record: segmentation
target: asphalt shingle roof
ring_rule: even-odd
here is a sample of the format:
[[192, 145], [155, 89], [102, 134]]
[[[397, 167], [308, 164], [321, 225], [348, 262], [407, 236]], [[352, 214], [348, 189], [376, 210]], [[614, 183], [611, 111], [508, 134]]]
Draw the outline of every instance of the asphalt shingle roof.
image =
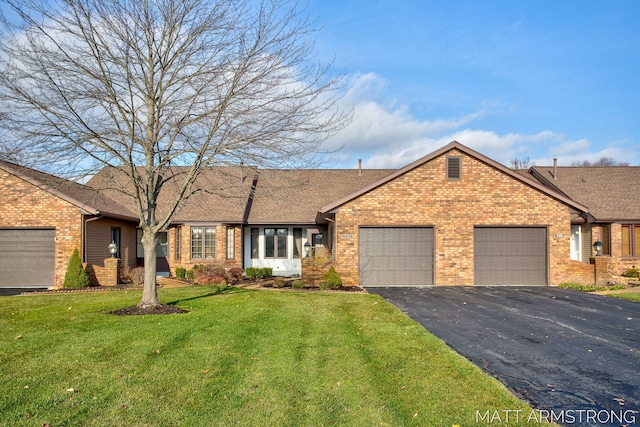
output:
[[111, 199], [105, 194], [99, 191], [95, 188], [26, 167], [4, 161], [0, 161], [0, 167], [8, 172], [28, 181], [42, 189], [50, 192], [85, 210], [93, 210], [106, 215], [129, 218], [136, 218], [134, 211], [130, 210]]
[[620, 166], [596, 167], [556, 167], [556, 179], [554, 179], [554, 167], [546, 167], [536, 166], [531, 168], [539, 174], [533, 176], [540, 177], [542, 184], [553, 186], [574, 200], [589, 207], [589, 213], [599, 220], [640, 220], [640, 167]]
[[360, 174], [358, 169], [320, 169], [280, 170], [271, 169], [259, 171], [256, 191], [248, 220], [248, 224], [282, 224], [315, 223], [319, 208], [351, 193], [393, 172], [393, 170], [371, 169], [363, 169]]

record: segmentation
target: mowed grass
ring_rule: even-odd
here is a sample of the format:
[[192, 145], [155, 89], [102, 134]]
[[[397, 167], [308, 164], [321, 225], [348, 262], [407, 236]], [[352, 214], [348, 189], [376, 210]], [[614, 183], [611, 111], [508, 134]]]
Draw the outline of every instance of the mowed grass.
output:
[[[478, 426], [489, 411], [519, 410], [528, 415], [532, 410], [494, 379], [486, 375], [377, 295], [326, 293], [251, 291], [202, 286], [160, 290], [160, 301], [190, 310], [188, 314], [118, 317], [106, 312], [138, 303], [140, 291], [7, 297], [0, 297], [0, 385], [0, 424], [8, 426], [165, 426], [453, 426]], [[526, 425], [512, 422], [503, 425]]]
[[640, 302], [640, 292], [636, 292], [638, 293], [616, 293], [608, 294], [607, 296], [636, 302]]

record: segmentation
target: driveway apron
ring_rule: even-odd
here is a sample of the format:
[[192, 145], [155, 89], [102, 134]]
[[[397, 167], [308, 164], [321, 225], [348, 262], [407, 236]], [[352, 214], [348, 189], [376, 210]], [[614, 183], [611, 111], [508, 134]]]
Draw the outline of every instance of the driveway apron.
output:
[[[622, 300], [551, 287], [431, 287], [427, 288], [368, 288], [368, 292], [378, 294], [398, 307], [455, 350], [504, 384], [514, 393], [530, 403], [534, 408], [547, 411], [562, 425], [581, 426], [640, 426], [640, 320], [640, 304]], [[622, 424], [617, 417], [624, 417]], [[599, 418], [588, 418], [588, 414]]]

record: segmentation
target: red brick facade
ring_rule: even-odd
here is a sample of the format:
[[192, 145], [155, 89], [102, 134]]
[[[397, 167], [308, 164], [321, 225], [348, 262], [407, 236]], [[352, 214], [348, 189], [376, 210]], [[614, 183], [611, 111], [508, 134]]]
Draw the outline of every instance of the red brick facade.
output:
[[[435, 285], [474, 285], [474, 226], [500, 225], [543, 226], [547, 228], [548, 246], [549, 284], [554, 285], [567, 281], [575, 276], [568, 267], [573, 263], [570, 259], [570, 214], [568, 206], [537, 189], [458, 150], [454, 150], [430, 160], [385, 184], [339, 207], [335, 217], [336, 231], [335, 260], [337, 269], [342, 276], [344, 285], [357, 285], [359, 276], [358, 265], [358, 234], [360, 226], [433, 226], [435, 236], [434, 261]], [[446, 174], [446, 156], [461, 156], [461, 180], [448, 180]]]

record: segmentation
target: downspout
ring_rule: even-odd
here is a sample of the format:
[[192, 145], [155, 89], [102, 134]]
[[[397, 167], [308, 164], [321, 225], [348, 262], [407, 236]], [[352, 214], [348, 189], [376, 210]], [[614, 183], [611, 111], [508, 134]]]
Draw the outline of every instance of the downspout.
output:
[[103, 215], [98, 215], [98, 216], [91, 218], [83, 220], [82, 235], [81, 237], [83, 250], [82, 258], [83, 262], [87, 263], [87, 256], [88, 246], [86, 237], [86, 233], [87, 223], [93, 221], [104, 218], [103, 217]]

